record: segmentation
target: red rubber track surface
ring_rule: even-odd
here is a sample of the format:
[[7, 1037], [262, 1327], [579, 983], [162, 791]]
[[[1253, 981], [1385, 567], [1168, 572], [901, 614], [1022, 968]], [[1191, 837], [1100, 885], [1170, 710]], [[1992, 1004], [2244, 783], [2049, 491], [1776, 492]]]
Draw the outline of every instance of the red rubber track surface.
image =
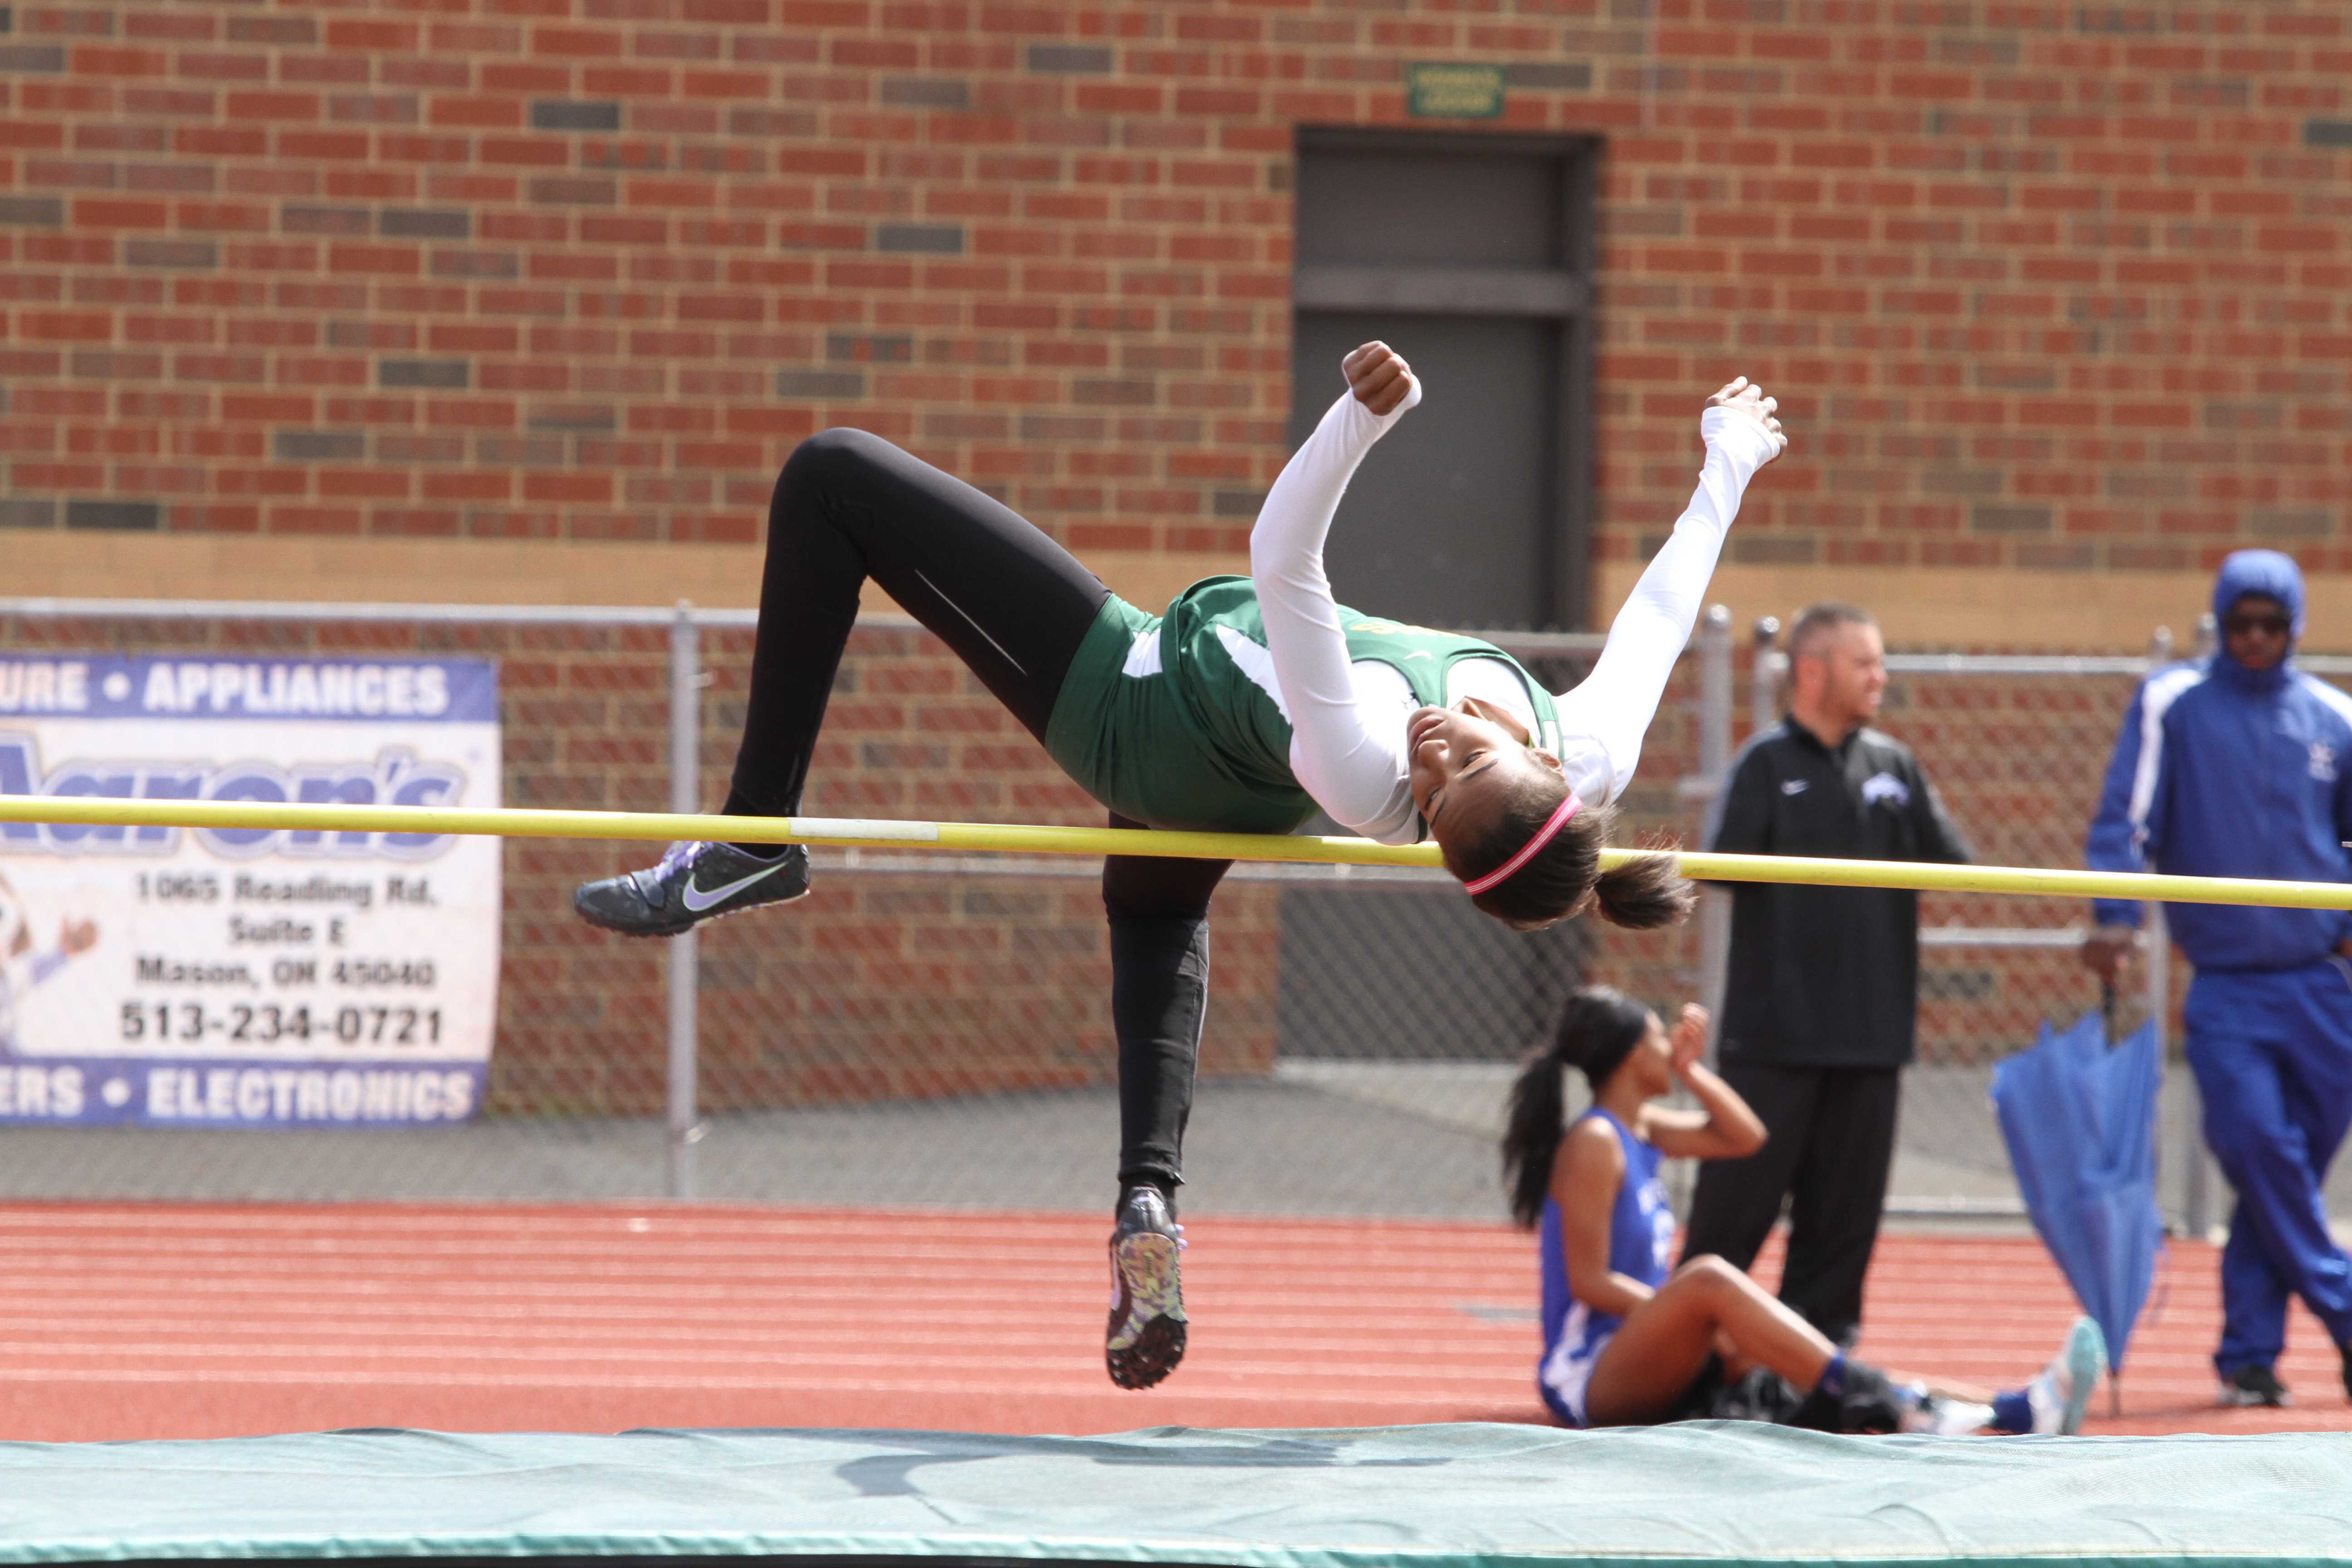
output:
[[[1535, 1267], [1530, 1238], [1497, 1225], [1229, 1219], [1190, 1221], [1185, 1275], [1193, 1347], [1183, 1367], [1158, 1391], [1123, 1394], [1104, 1379], [1099, 1345], [1108, 1298], [1105, 1216], [674, 1207], [24, 1205], [0, 1210], [0, 1438], [50, 1440], [191, 1437], [356, 1426], [609, 1431], [636, 1426], [846, 1426], [1086, 1433], [1161, 1426], [1288, 1427], [1543, 1417], [1531, 1392]], [[1989, 1384], [2015, 1382], [2046, 1359], [2074, 1311], [2065, 1289], [2034, 1241], [1899, 1236], [1883, 1240], [1872, 1285], [1864, 1354], [1898, 1368]], [[2223, 1432], [2352, 1426], [2326, 1335], [2298, 1310], [2282, 1373], [2303, 1401], [2287, 1412], [2215, 1411], [2208, 1357], [2219, 1314], [2212, 1249], [2175, 1246], [2160, 1318], [2135, 1342], [2125, 1387], [2126, 1418], [2093, 1430]]]

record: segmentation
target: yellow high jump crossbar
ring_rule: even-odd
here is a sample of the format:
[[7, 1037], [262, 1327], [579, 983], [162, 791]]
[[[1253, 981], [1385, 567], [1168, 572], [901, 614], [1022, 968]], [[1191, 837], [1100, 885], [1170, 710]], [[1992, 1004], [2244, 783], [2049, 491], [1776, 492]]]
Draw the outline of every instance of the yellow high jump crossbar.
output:
[[[1440, 865], [1434, 845], [1391, 847], [1355, 838], [838, 818], [796, 818], [602, 811], [133, 800], [99, 797], [0, 795], [0, 823], [330, 832], [342, 831], [660, 842], [692, 839], [804, 844], [808, 846], [1084, 856], [1122, 855], [1425, 868]], [[1698, 879], [2352, 910], [2352, 883], [2315, 883], [2053, 869], [1612, 849], [1601, 852], [1606, 866], [1645, 854], [1669, 853], [1685, 875]]]

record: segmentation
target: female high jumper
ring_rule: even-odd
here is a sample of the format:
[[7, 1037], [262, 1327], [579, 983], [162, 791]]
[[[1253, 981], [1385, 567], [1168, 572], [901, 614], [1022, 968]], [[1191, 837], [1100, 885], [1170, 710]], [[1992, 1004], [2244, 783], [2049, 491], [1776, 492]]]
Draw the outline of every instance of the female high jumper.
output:
[[[1700, 422], [1706, 456], [1692, 501], [1616, 619], [1591, 677], [1558, 699], [1491, 644], [1358, 614], [1335, 604], [1322, 562], [1325, 538], [1349, 479], [1371, 447], [1422, 395], [1405, 360], [1374, 342], [1344, 360], [1348, 387], [1276, 480], [1251, 535], [1251, 575], [1197, 582], [1157, 616], [1123, 602], [1074, 557], [1003, 504], [868, 433], [833, 428], [802, 442], [784, 466], [773, 495], [744, 731], [724, 811], [750, 816], [797, 814], [829, 693], [868, 576], [950, 647], [1118, 827], [1287, 834], [1321, 808], [1350, 830], [1387, 844], [1433, 838], [1475, 906], [1519, 929], [1534, 929], [1593, 906], [1621, 925], [1666, 925], [1687, 913], [1692, 891], [1663, 856], [1600, 874], [1597, 858], [1748, 479], [1786, 447], [1771, 399], [1742, 377], [1711, 396]], [[1230, 862], [1113, 855], [1103, 867], [1123, 1122], [1106, 1366], [1118, 1386], [1147, 1388], [1173, 1370], [1186, 1342], [1172, 1206], [1207, 993], [1207, 908]], [[590, 923], [631, 935], [672, 936], [710, 918], [804, 896], [810, 881], [804, 847], [708, 842], [674, 845], [656, 867], [582, 886], [573, 904]]]
[[[2104, 1340], [2092, 1319], [2077, 1319], [2057, 1357], [2027, 1384], [1982, 1401], [1895, 1379], [1844, 1353], [1802, 1318], [1719, 1258], [1706, 1256], [1670, 1268], [1675, 1226], [1658, 1172], [1661, 1157], [1740, 1158], [1762, 1147], [1766, 1129], [1737, 1092], [1699, 1062], [1708, 1023], [1704, 1009], [1686, 1005], [1671, 1035], [1655, 1014], [1605, 986], [1580, 990], [1566, 1004], [1551, 1046], [1532, 1054], [1513, 1089], [1503, 1145], [1504, 1173], [1516, 1219], [1539, 1234], [1543, 1352], [1538, 1364], [1538, 1390], [1556, 1417], [1571, 1427], [1640, 1425], [1734, 1413], [1834, 1432], [2074, 1434], [2106, 1359]], [[1592, 1087], [1592, 1106], [1571, 1123], [1564, 1118], [1563, 1073], [1580, 1068]], [[1680, 1081], [1698, 1102], [1697, 1110], [1672, 1110], [1651, 1102]]]

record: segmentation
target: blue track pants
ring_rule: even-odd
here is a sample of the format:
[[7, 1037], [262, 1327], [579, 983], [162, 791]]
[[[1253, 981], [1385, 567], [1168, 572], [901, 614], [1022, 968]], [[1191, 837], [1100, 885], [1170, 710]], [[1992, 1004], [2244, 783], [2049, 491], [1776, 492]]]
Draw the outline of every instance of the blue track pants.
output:
[[2185, 1016], [2188, 1059], [2201, 1092], [2205, 1141], [2238, 1196], [2221, 1267], [2225, 1324], [2214, 1363], [2223, 1376], [2246, 1364], [2271, 1366], [2284, 1349], [2287, 1299], [2299, 1295], [2339, 1345], [2352, 1344], [2352, 1260], [2331, 1238], [2320, 1184], [2352, 1121], [2352, 961], [2332, 957], [2291, 971], [2200, 971], [2189, 990]]

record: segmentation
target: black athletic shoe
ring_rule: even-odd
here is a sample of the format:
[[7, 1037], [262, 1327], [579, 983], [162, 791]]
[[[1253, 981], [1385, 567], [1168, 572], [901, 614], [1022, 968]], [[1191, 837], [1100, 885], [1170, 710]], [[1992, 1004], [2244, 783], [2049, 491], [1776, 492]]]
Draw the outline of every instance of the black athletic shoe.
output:
[[2352, 1342], [2338, 1346], [2343, 1382], [2348, 1400], [2352, 1400]]
[[572, 896], [575, 910], [591, 924], [630, 936], [663, 937], [679, 934], [703, 921], [763, 905], [792, 901], [809, 892], [809, 868], [804, 847], [786, 846], [780, 857], [762, 859], [722, 842], [674, 843], [656, 867], [581, 885]]
[[2248, 1364], [2236, 1369], [2222, 1379], [2217, 1403], [2223, 1407], [2284, 1407], [2292, 1405], [2291, 1394], [2279, 1381], [2273, 1369], [2267, 1365]]
[[1179, 1256], [1184, 1245], [1181, 1226], [1173, 1223], [1165, 1196], [1148, 1184], [1130, 1189], [1123, 1195], [1109, 1247], [1114, 1293], [1106, 1332], [1106, 1364], [1110, 1380], [1120, 1388], [1140, 1390], [1160, 1383], [1176, 1368], [1186, 1349], [1187, 1326], [1181, 1298]]
[[1906, 1407], [1914, 1400], [1878, 1369], [1850, 1359], [1845, 1362], [1842, 1387], [1834, 1395], [1817, 1385], [1790, 1417], [1789, 1425], [1827, 1432], [1853, 1435], [1887, 1434], [1904, 1430]]

